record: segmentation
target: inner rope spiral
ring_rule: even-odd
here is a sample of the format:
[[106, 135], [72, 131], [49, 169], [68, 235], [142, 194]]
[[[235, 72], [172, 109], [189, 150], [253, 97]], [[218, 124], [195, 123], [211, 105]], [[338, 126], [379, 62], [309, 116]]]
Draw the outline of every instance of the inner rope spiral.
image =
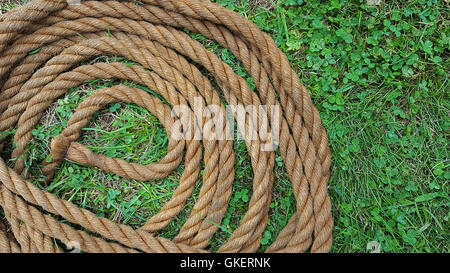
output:
[[[256, 130], [257, 138], [245, 140], [254, 175], [252, 193], [248, 209], [235, 231], [220, 248], [218, 252], [256, 252], [267, 224], [274, 180], [275, 151], [260, 149], [265, 144], [278, 146], [295, 195], [296, 211], [266, 252], [327, 252], [331, 249], [333, 220], [327, 188], [331, 158], [327, 135], [318, 112], [285, 55], [278, 49], [274, 41], [253, 23], [238, 14], [208, 0], [159, 0], [123, 1], [84, 1], [73, 6], [65, 0], [35, 0], [0, 16], [0, 132], [14, 132], [13, 137], [0, 136], [0, 152], [11, 144], [11, 166], [0, 156], [0, 202], [6, 221], [0, 224], [0, 252], [61, 252], [54, 239], [67, 245], [77, 241], [81, 250], [88, 252], [206, 252], [210, 240], [218, 229], [227, 210], [234, 179], [234, 161], [233, 140], [224, 136], [230, 129], [229, 120], [222, 99], [229, 105], [256, 106], [271, 105], [279, 107], [281, 114], [273, 121], [272, 108], [267, 108], [260, 119], [269, 120], [268, 129], [279, 127], [279, 139], [261, 137], [263, 128]], [[60, 199], [29, 181], [25, 172], [26, 150], [33, 137], [32, 131], [53, 102], [74, 87], [94, 79], [126, 79], [147, 87], [162, 97], [168, 104], [140, 89], [119, 85], [95, 91], [78, 106], [64, 130], [50, 142], [50, 156], [40, 164], [45, 180], [44, 186], [50, 184], [60, 165], [66, 159], [114, 173], [122, 177], [145, 181], [167, 177], [184, 160], [185, 167], [177, 187], [169, 201], [141, 227], [137, 229], [102, 218], [65, 200]], [[115, 102], [133, 103], [147, 109], [161, 121], [169, 137], [167, 155], [157, 163], [143, 165], [94, 153], [77, 141], [94, 113], [106, 105]], [[226, 48], [240, 61], [254, 81], [255, 91], [222, 60], [189, 35], [186, 30], [200, 34]], [[172, 240], [154, 235], [176, 217], [192, 194], [202, 170], [202, 184], [198, 197], [190, 215], [176, 237]], [[185, 138], [175, 139], [170, 138], [178, 121], [191, 124], [194, 135], [208, 124], [213, 124], [216, 139]], [[133, 65], [115, 62], [78, 65], [102, 55], [122, 56], [132, 61]], [[186, 106], [190, 114], [184, 119], [172, 111], [177, 105]], [[216, 80], [217, 89], [199, 69], [200, 65]], [[200, 117], [195, 115], [195, 103], [205, 108], [206, 114]], [[247, 112], [243, 125], [256, 128], [254, 121]], [[61, 219], [81, 227], [89, 233], [62, 222]], [[216, 105], [220, 111], [213, 111]]]

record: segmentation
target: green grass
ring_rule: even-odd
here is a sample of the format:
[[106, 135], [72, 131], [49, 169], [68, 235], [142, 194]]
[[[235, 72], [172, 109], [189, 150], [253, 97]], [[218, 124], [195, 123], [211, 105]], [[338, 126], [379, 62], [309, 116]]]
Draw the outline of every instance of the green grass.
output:
[[25, 4], [29, 2], [29, 0], [2, 0], [0, 4], [0, 14], [1, 14], [5, 13], [11, 9], [21, 5]]
[[[251, 0], [231, 1], [219, 0], [218, 2], [253, 21], [263, 30], [270, 34], [287, 57], [309, 91], [320, 113], [329, 137], [332, 154], [331, 176], [329, 186], [335, 226], [332, 252], [367, 252], [367, 244], [372, 241], [380, 242], [382, 252], [450, 252], [449, 215], [449, 167], [448, 144], [450, 122], [449, 115], [449, 58], [450, 54], [449, 5], [446, 1], [383, 1], [380, 6], [366, 6], [364, 1], [333, 0], [324, 2], [295, 0]], [[139, 227], [171, 197], [183, 170], [183, 164], [167, 178], [149, 183], [126, 179], [85, 166], [66, 161], [48, 190], [58, 196], [115, 221]], [[167, 136], [159, 121], [146, 110], [133, 105], [112, 104], [95, 115], [80, 141], [98, 153], [142, 163], [156, 162], [167, 153]], [[76, 107], [84, 97], [95, 90], [119, 83], [135, 86], [136, 84], [119, 80], [96, 80], [85, 84], [72, 90], [52, 106], [33, 133], [34, 138], [28, 149], [29, 158], [27, 165], [35, 181], [41, 179], [33, 167], [48, 155], [48, 142], [60, 132]], [[249, 157], [243, 141], [235, 141], [236, 163], [236, 175], [229, 209], [222, 224], [222, 231], [218, 232], [210, 242], [211, 250], [217, 250], [239, 223], [247, 208], [251, 192], [252, 171]], [[261, 251], [274, 240], [295, 210], [295, 203], [288, 178], [280, 157], [277, 151], [274, 192], [269, 223], [264, 234]], [[252, 86], [251, 80], [243, 67], [229, 51], [197, 34], [190, 34], [218, 55]], [[199, 190], [199, 186], [180, 215], [158, 235], [174, 238], [190, 212]], [[0, 3], [2, 12], [15, 6], [12, 0]]]

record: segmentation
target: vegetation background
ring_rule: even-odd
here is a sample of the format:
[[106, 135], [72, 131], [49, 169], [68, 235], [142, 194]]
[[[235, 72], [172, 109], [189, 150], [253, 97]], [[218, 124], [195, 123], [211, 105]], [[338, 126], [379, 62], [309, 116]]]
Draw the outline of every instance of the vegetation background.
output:
[[[335, 226], [332, 252], [369, 252], [368, 243], [374, 241], [380, 244], [382, 252], [449, 252], [449, 166], [448, 143], [450, 122], [449, 115], [449, 61], [450, 51], [449, 0], [375, 1], [349, 0], [314, 1], [290, 0], [216, 0], [222, 5], [253, 21], [263, 30], [270, 34], [281, 49], [288, 57], [319, 110], [329, 136], [332, 153], [332, 165], [329, 191], [332, 201]], [[139, 227], [169, 199], [183, 169], [182, 164], [175, 173], [164, 179], [150, 183], [121, 179], [114, 175], [66, 161], [55, 180], [47, 190], [111, 220]], [[148, 163], [158, 161], [166, 154], [167, 136], [159, 121], [146, 110], [136, 106], [116, 103], [96, 114], [81, 140], [96, 152], [137, 162]], [[33, 133], [34, 139], [27, 152], [29, 156], [27, 165], [36, 182], [40, 177], [32, 167], [47, 156], [49, 140], [59, 134], [80, 101], [95, 90], [119, 83], [135, 86], [136, 84], [119, 80], [94, 80], [74, 89], [52, 106]], [[210, 242], [211, 250], [216, 250], [227, 238], [236, 227], [247, 208], [251, 189], [252, 173], [250, 161], [243, 141], [236, 141], [236, 175], [232, 199], [221, 229]], [[273, 241], [294, 211], [295, 203], [279, 152], [275, 174], [275, 190], [271, 208], [271, 216], [263, 237], [261, 251]], [[190, 34], [217, 54], [254, 88], [252, 80], [238, 60], [227, 50], [197, 34]], [[160, 235], [171, 238], [175, 236], [192, 208], [198, 189], [183, 211]], [[0, 12], [3, 13], [27, 1], [21, 0], [0, 0]], [[99, 57], [91, 61], [128, 61], [118, 56]]]

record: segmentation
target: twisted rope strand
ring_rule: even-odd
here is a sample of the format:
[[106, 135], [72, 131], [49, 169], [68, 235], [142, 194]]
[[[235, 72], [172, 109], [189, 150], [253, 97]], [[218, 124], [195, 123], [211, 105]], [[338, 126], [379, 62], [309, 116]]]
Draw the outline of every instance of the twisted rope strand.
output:
[[[245, 139], [253, 172], [253, 187], [248, 209], [235, 231], [220, 248], [218, 252], [256, 252], [269, 217], [274, 179], [274, 151], [261, 150], [262, 146], [273, 145], [274, 137], [264, 138], [264, 132], [273, 132], [279, 126], [279, 136], [276, 140], [296, 199], [296, 211], [271, 245], [266, 252], [327, 252], [331, 249], [333, 221], [327, 187], [331, 157], [326, 132], [308, 93], [284, 55], [269, 36], [258, 29], [256, 25], [233, 12], [206, 0], [142, 0], [143, 4], [123, 1], [84, 1], [79, 5], [67, 5], [66, 0], [35, 0], [0, 17], [0, 132], [16, 130], [13, 137], [14, 146], [11, 155], [15, 165], [11, 169], [0, 157], [0, 203], [13, 234], [8, 233], [6, 226], [0, 224], [0, 252], [61, 252], [53, 237], [66, 244], [77, 242], [81, 250], [91, 252], [204, 252], [226, 213], [234, 179], [234, 154], [232, 141], [227, 137], [232, 128], [220, 95], [230, 106], [277, 106], [282, 114], [273, 120], [274, 109], [268, 107], [256, 118], [246, 112], [238, 129], [258, 128], [255, 139]], [[32, 132], [49, 106], [59, 97], [86, 81], [100, 79], [126, 79], [147, 87], [161, 96], [171, 107], [142, 90], [121, 85], [99, 90], [83, 100], [62, 132], [50, 142], [50, 156], [42, 162], [43, 186], [50, 184], [62, 162], [66, 159], [114, 173], [122, 177], [146, 181], [166, 177], [185, 159], [185, 167], [178, 186], [169, 201], [139, 229], [109, 221], [40, 189], [25, 178], [26, 149], [33, 137]], [[96, 154], [77, 141], [93, 114], [107, 104], [113, 102], [134, 103], [147, 109], [160, 119], [169, 137], [167, 155], [157, 163], [143, 165]], [[182, 29], [198, 33], [217, 42], [234, 54], [254, 80], [256, 92], [250, 89], [245, 79], [235, 74], [232, 68], [198, 42], [185, 33]], [[180, 213], [199, 180], [202, 162], [204, 163], [200, 192], [191, 213], [173, 241], [154, 235], [168, 224]], [[182, 121], [193, 130], [183, 131], [183, 137], [200, 136], [204, 139], [175, 140], [171, 138], [175, 123], [183, 118], [171, 106], [184, 105], [189, 111], [189, 118]], [[80, 63], [103, 55], [123, 56], [136, 64], [98, 63], [76, 67]], [[48, 212], [89, 230], [89, 234], [57, 221]], [[201, 66], [217, 80], [218, 92], [197, 66]], [[206, 138], [201, 130], [209, 123], [215, 139]], [[8, 145], [8, 138], [0, 135], [0, 151]], [[196, 115], [196, 106], [205, 109], [205, 115]], [[219, 106], [219, 115], [215, 114], [213, 106]], [[233, 118], [239, 120], [239, 116], [233, 112]]]

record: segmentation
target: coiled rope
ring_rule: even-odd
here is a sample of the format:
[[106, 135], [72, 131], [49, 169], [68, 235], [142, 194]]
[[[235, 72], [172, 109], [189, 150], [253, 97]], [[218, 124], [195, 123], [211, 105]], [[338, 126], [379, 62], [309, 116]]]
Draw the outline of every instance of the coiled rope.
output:
[[[0, 157], [0, 203], [7, 221], [0, 223], [0, 252], [61, 252], [54, 239], [68, 245], [76, 241], [82, 251], [93, 252], [204, 252], [226, 213], [234, 178], [234, 160], [233, 141], [225, 138], [196, 140], [169, 140], [167, 155], [158, 163], [143, 165], [95, 154], [77, 141], [93, 113], [112, 102], [134, 103], [147, 109], [161, 121], [169, 135], [177, 119], [171, 117], [171, 107], [143, 90], [120, 85], [96, 91], [79, 105], [66, 127], [51, 143], [51, 156], [42, 163], [42, 173], [49, 184], [64, 158], [123, 176], [145, 181], [165, 177], [178, 166], [184, 157], [185, 168], [171, 199], [141, 227], [137, 229], [99, 217], [40, 188], [25, 178], [25, 150], [32, 137], [32, 131], [53, 101], [87, 80], [116, 78], [130, 80], [150, 88], [171, 105], [187, 105], [191, 110], [195, 99], [200, 97], [202, 106], [218, 105], [224, 109], [219, 92], [196, 66], [201, 66], [214, 77], [224, 99], [231, 105], [277, 105], [283, 111], [278, 120], [280, 133], [278, 143], [281, 155], [291, 182], [296, 201], [296, 211], [266, 252], [328, 252], [331, 246], [333, 221], [327, 187], [331, 157], [326, 132], [322, 126], [318, 111], [284, 55], [269, 36], [258, 29], [256, 25], [233, 12], [206, 0], [141, 0], [139, 4], [134, 1], [82, 1], [80, 5], [70, 5], [64, 0], [36, 0], [0, 16], [0, 132], [14, 132], [10, 166]], [[254, 176], [252, 194], [248, 209], [236, 230], [218, 252], [257, 252], [268, 219], [273, 184], [274, 151], [263, 151], [260, 147], [269, 141], [258, 138], [246, 141]], [[189, 36], [184, 30], [195, 32], [219, 43], [238, 58], [254, 81], [255, 91], [224, 62], [200, 43]], [[157, 232], [169, 224], [183, 208], [187, 199], [192, 193], [204, 162], [201, 190], [193, 210], [177, 236], [172, 240], [156, 236]], [[122, 55], [136, 64], [112, 63], [76, 64], [103, 55]], [[218, 117], [212, 114], [198, 120], [193, 114], [189, 120], [197, 129], [213, 119], [216, 131], [226, 132], [228, 123], [218, 123]], [[10, 144], [7, 137], [1, 136], [0, 151]], [[265, 115], [271, 115], [269, 107]]]

